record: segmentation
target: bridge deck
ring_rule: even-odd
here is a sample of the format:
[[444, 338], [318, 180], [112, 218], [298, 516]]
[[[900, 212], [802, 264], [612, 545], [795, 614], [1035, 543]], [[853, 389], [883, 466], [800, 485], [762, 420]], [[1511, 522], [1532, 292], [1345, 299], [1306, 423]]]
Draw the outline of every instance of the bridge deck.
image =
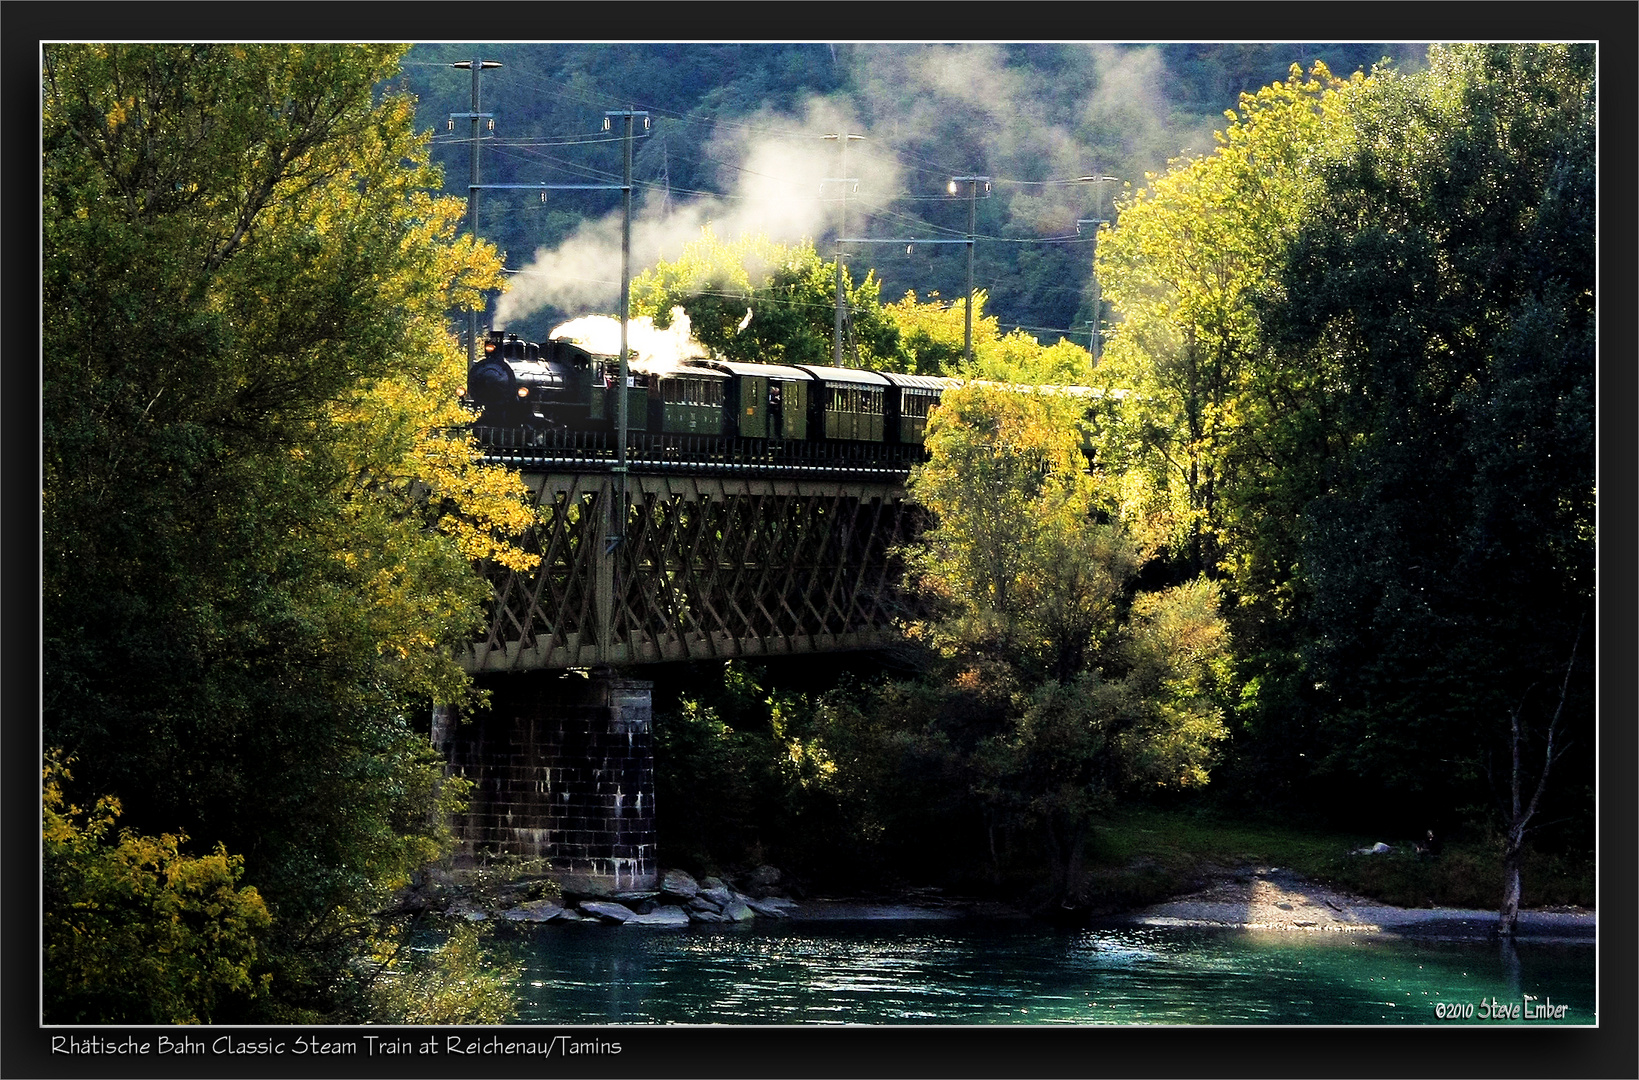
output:
[[[850, 476], [902, 481], [913, 466], [926, 458], [922, 446], [833, 441], [827, 442], [764, 440], [635, 432], [628, 435], [627, 452], [628, 471], [634, 474], [796, 476]], [[608, 471], [617, 461], [614, 438], [610, 433], [565, 431], [534, 432], [523, 429], [479, 428], [474, 430], [488, 461], [527, 470]]]

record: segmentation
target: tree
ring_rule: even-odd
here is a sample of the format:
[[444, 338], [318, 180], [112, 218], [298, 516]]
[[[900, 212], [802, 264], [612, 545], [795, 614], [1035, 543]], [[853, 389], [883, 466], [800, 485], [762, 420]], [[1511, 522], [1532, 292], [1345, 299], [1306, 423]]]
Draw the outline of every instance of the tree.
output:
[[455, 398], [465, 371], [447, 316], [500, 284], [494, 250], [455, 236], [462, 204], [432, 196], [439, 183], [406, 97], [372, 92], [393, 74], [401, 47], [329, 45], [49, 45], [43, 52], [43, 622], [46, 743], [76, 757], [75, 790], [115, 798], [138, 833], [183, 835], [234, 854], [273, 916], [257, 956], [271, 983], [254, 1016], [284, 1020], [359, 1015], [349, 961], [367, 952], [377, 903], [446, 842], [441, 819], [455, 795], [416, 720], [432, 702], [466, 701], [472, 689], [453, 652], [477, 624], [486, 587], [472, 560], [528, 564], [511, 540], [531, 518], [518, 478], [480, 464]]
[[1055, 868], [1057, 896], [1079, 899], [1083, 852], [1095, 814], [1122, 793], [1149, 786], [1190, 787], [1206, 783], [1214, 744], [1224, 737], [1223, 704], [1229, 645], [1217, 586], [1201, 578], [1158, 593], [1130, 594], [1141, 559], [1081, 451], [1082, 399], [1049, 391], [1028, 392], [977, 383], [948, 391], [928, 427], [929, 461], [912, 471], [910, 493], [935, 516], [908, 561], [917, 585], [936, 604], [933, 619], [914, 629], [955, 662], [958, 683], [990, 696], [1012, 697], [1007, 722], [977, 749], [978, 794], [1005, 819], [1041, 828]]
[[1171, 516], [1170, 548], [1189, 573], [1235, 571], [1238, 585], [1259, 588], [1231, 529], [1238, 516], [1230, 509], [1241, 470], [1257, 471], [1268, 455], [1265, 423], [1271, 414], [1297, 407], [1304, 388], [1265, 348], [1257, 308], [1278, 296], [1276, 269], [1317, 186], [1312, 160], [1317, 150], [1335, 140], [1347, 98], [1366, 81], [1341, 82], [1319, 63], [1307, 77], [1294, 64], [1288, 80], [1242, 96], [1213, 153], [1174, 163], [1167, 173], [1119, 201], [1119, 225], [1103, 231], [1097, 250], [1098, 276], [1105, 295], [1119, 315], [1100, 372], [1104, 384], [1130, 393], [1102, 444], [1109, 464], [1142, 479], [1149, 492], [1133, 494], [1143, 504]]
[[[899, 331], [902, 351], [907, 361], [904, 371], [916, 374], [934, 376], [952, 376], [961, 372], [964, 362], [965, 312], [961, 302], [944, 303], [937, 292], [931, 293], [927, 301], [918, 301], [915, 291], [910, 291], [899, 301], [887, 306], [886, 314]], [[986, 293], [975, 289], [973, 328], [974, 349], [977, 354], [998, 336], [999, 328], [996, 318], [985, 314]]]
[[120, 812], [118, 801], [104, 796], [89, 811], [65, 804], [61, 784], [71, 776], [64, 762], [48, 758], [43, 770], [43, 1016], [47, 1023], [209, 1023], [230, 1002], [265, 992], [267, 977], [251, 975], [258, 956], [257, 938], [270, 924], [269, 912], [254, 887], [239, 887], [244, 861], [218, 846], [206, 856], [191, 856], [180, 850], [188, 838], [180, 835], [144, 836], [125, 830], [111, 834]]
[[1165, 591], [1139, 595], [1125, 624], [1117, 627], [1095, 666], [1063, 680], [1050, 679], [1015, 698], [1016, 721], [979, 750], [980, 794], [1015, 817], [1041, 827], [1055, 872], [1054, 895], [1072, 904], [1079, 903], [1086, 843], [1091, 826], [1120, 796], [1159, 789], [1184, 790], [1206, 785], [1216, 743], [1226, 738], [1223, 701], [1229, 680], [1227, 628], [1218, 613], [1218, 585], [1199, 578]]
[[1093, 385], [1093, 368], [1089, 351], [1062, 339], [1050, 346], [1043, 346], [1036, 338], [1018, 329], [1002, 336], [997, 318], [986, 314], [987, 291], [976, 288], [974, 295], [973, 343], [974, 361], [970, 366], [965, 360], [966, 320], [963, 303], [945, 303], [933, 292], [926, 301], [919, 301], [914, 290], [884, 309], [886, 316], [899, 331], [901, 371], [936, 376], [959, 376], [1016, 384]]
[[948, 389], [928, 425], [929, 460], [914, 469], [907, 485], [914, 500], [934, 513], [936, 525], [924, 534], [910, 561], [920, 589], [938, 602], [943, 617], [924, 629], [947, 645], [1038, 672], [1074, 674], [1109, 614], [1114, 600], [1137, 566], [1119, 527], [1092, 521], [1097, 492], [1080, 447], [1080, 398], [1049, 393], [1026, 393], [982, 383]]
[[[831, 366], [835, 357], [835, 264], [823, 262], [809, 241], [788, 248], [763, 236], [744, 236], [732, 242], [720, 241], [708, 228], [673, 261], [660, 261], [632, 282], [633, 314], [651, 316], [659, 329], [669, 326], [674, 306], [687, 312], [694, 337], [724, 359], [740, 362]], [[898, 334], [882, 313], [878, 284], [871, 274], [856, 287], [844, 269], [848, 321], [844, 337], [845, 364], [872, 368], [894, 365]]]
[[1510, 862], [1522, 836], [1518, 770], [1497, 767], [1528, 748], [1548, 765], [1575, 746], [1542, 796], [1542, 816], [1572, 824], [1560, 841], [1591, 840], [1591, 684], [1587, 668], [1568, 659], [1591, 611], [1593, 586], [1594, 62], [1591, 46], [1497, 46], [1433, 48], [1427, 75], [1380, 81], [1350, 114], [1352, 138], [1322, 163], [1323, 192], [1306, 216], [1281, 271], [1284, 299], [1265, 322], [1282, 353], [1327, 370], [1327, 408], [1338, 452], [1294, 487], [1315, 486], [1302, 511], [1301, 562], [1313, 631], [1304, 652], [1330, 701], [1331, 782], [1388, 794], [1403, 814], [1496, 825], [1495, 794]]

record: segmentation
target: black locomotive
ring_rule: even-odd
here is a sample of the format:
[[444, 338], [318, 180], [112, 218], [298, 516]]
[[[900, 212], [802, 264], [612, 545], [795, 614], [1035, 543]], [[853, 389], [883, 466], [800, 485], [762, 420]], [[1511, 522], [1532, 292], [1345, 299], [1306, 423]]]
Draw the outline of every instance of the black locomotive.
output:
[[[930, 412], [956, 380], [869, 370], [804, 365], [746, 364], [701, 358], [667, 361], [639, 357], [628, 362], [628, 431], [653, 436], [688, 436], [775, 442], [803, 441], [921, 447]], [[614, 431], [618, 404], [618, 357], [593, 353], [575, 341], [557, 337], [539, 344], [492, 330], [483, 344], [484, 356], [469, 369], [466, 399], [481, 411], [476, 425], [485, 431], [519, 433], [540, 441], [565, 433]]]

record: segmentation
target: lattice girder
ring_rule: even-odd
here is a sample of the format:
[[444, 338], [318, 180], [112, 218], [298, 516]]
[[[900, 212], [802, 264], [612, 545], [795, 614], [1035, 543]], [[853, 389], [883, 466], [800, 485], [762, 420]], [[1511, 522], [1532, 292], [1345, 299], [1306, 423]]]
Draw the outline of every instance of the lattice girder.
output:
[[898, 483], [886, 481], [642, 475], [628, 478], [625, 541], [609, 550], [615, 489], [608, 473], [523, 473], [543, 513], [525, 548], [541, 556], [540, 566], [526, 575], [487, 565], [494, 595], [488, 634], [471, 645], [462, 661], [470, 671], [532, 670], [845, 650], [884, 646], [895, 639], [894, 621], [901, 613], [896, 548], [910, 539], [921, 518]]

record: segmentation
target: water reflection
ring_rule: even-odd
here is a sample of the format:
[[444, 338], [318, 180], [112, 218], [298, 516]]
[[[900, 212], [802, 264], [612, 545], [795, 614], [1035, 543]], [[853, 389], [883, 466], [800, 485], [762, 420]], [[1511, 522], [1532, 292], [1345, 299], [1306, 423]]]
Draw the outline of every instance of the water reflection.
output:
[[525, 1000], [522, 1020], [545, 1023], [794, 1024], [1411, 1024], [1485, 1021], [1479, 1017], [1436, 1018], [1434, 1005], [1533, 995], [1571, 1006], [1559, 1023], [1594, 1024], [1594, 949], [1584, 945], [1521, 944], [1508, 956], [1491, 943], [1419, 942], [1331, 934], [1213, 931], [1173, 927], [1125, 927], [1066, 933], [1028, 925], [873, 923], [785, 924], [671, 931], [544, 926], [515, 930], [509, 941], [526, 967], [519, 989]]

